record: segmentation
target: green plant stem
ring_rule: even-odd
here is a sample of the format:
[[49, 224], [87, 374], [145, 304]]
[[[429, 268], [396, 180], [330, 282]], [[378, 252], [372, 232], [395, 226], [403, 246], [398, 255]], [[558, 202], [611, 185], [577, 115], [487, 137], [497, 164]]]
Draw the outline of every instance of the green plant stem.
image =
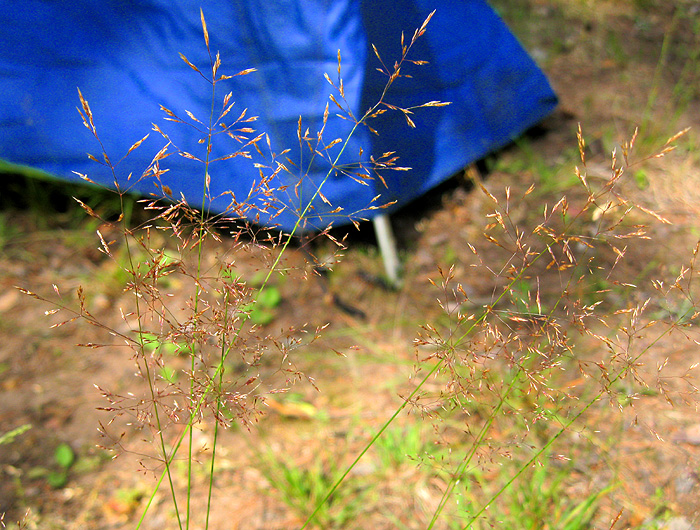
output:
[[[222, 411], [222, 399], [217, 395], [217, 419], [215, 419], [214, 430], [214, 436], [212, 446], [212, 453], [209, 478], [205, 526], [204, 525], [205, 530], [209, 528], [209, 521], [211, 510], [211, 506], [213, 490], [216, 452], [219, 430], [219, 425], [218, 418]], [[228, 300], [229, 294], [226, 290], [224, 297], [224, 321], [228, 320]], [[222, 369], [219, 373], [219, 385], [220, 389], [223, 388], [223, 378], [224, 372]], [[222, 363], [225, 351], [222, 345], [221, 353]]]
[[[215, 420], [214, 431], [214, 435], [212, 445], [212, 453], [209, 477], [206, 514], [205, 529], [209, 529], [209, 520], [211, 511], [214, 477], [216, 452], [219, 430], [219, 422]], [[222, 411], [222, 406], [221, 399], [217, 397], [217, 417]], [[220, 376], [220, 385], [223, 385], [223, 371]]]
[[[208, 39], [204, 33], [212, 71], [211, 91], [211, 105], [206, 146], [206, 155], [204, 165], [204, 177], [200, 213], [200, 224], [197, 236], [197, 267], [195, 277], [195, 288], [194, 315], [198, 314], [200, 296], [202, 292], [200, 281], [203, 258], [203, 243], [206, 232], [204, 228], [207, 210], [206, 206], [209, 187], [209, 169], [213, 134], [216, 93], [216, 77], [214, 69], [214, 64], [209, 47]], [[193, 428], [190, 422], [189, 429], [187, 489], [186, 528], [189, 530], [191, 515], [192, 471], [193, 451]], [[196, 354], [194, 342], [190, 348], [192, 378], [190, 380], [190, 401], [193, 402], [195, 397], [195, 381], [194, 377], [196, 364], [195, 360]], [[211, 489], [206, 512], [206, 524], [204, 528], [208, 528], [208, 524], [210, 509]], [[214, 462], [212, 458], [212, 475]], [[215, 448], [216, 436], [213, 443]]]
[[[178, 527], [182, 530], [182, 524], [179, 512], [170, 466], [174, 453], [169, 457], [166, 447], [162, 426], [160, 420], [158, 406], [154, 384], [154, 380], [155, 374], [152, 375], [149, 365], [144, 340], [144, 332], [141, 318], [140, 305], [140, 297], [137, 291], [138, 287], [135, 283], [134, 287], [135, 291], [134, 296], [135, 300], [138, 330], [139, 351], [142, 357], [151, 395], [158, 434], [164, 461], [165, 469], [158, 482], [158, 487], [162, 481], [165, 474], [167, 475], [170, 486], [172, 499], [178, 522]], [[129, 236], [131, 232], [128, 227], [124, 223], [123, 230], [128, 260], [132, 271], [134, 271], [133, 254], [129, 241]], [[155, 493], [149, 500], [148, 505], [141, 518], [136, 528], [140, 528], [148, 509], [155, 495]], [[120, 192], [120, 200], [124, 199]], [[125, 219], [121, 222], [126, 223]], [[117, 182], [115, 175], [115, 183]]]

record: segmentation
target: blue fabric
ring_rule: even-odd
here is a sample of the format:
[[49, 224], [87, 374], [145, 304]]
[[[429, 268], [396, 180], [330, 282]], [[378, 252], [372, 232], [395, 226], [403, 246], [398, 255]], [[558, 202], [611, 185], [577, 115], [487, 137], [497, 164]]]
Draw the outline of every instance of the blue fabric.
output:
[[[377, 212], [366, 207], [396, 201], [395, 209], [417, 198], [471, 162], [504, 145], [551, 112], [557, 102], [546, 78], [485, 1], [369, 0], [246, 0], [226, 1], [202, 0], [213, 55], [219, 50], [222, 62], [219, 73], [229, 75], [253, 67], [259, 71], [217, 84], [215, 112], [220, 112], [223, 96], [231, 90], [236, 105], [223, 121], [230, 124], [247, 108], [247, 116], [259, 116], [247, 138], [268, 132], [271, 149], [286, 168], [269, 183], [286, 209], [279, 215], [247, 213], [253, 221], [289, 231], [331, 166], [298, 142], [298, 116], [315, 139], [329, 95], [339, 96], [322, 76], [326, 72], [337, 85], [337, 51], [341, 51], [345, 103], [357, 118], [378, 99], [387, 81], [370, 46], [373, 42], [389, 67], [398, 57], [401, 31], [407, 42], [433, 8], [438, 11], [408, 58], [430, 61], [425, 67], [407, 64], [401, 70], [413, 78], [396, 80], [385, 101], [404, 108], [435, 100], [453, 102], [449, 107], [417, 109], [411, 116], [417, 128], [409, 128], [402, 113], [388, 112], [370, 122], [379, 137], [360, 127], [352, 137], [340, 161], [348, 163], [394, 150], [400, 157], [398, 165], [413, 167], [411, 172], [382, 171], [388, 189], [377, 178], [365, 186], [341, 173], [333, 173], [321, 190], [332, 206], [317, 197], [303, 225], [308, 230], [349, 222], [349, 216], [369, 218]], [[116, 161], [156, 123], [178, 148], [204, 159], [203, 135], [191, 126], [165, 121], [160, 104], [187, 121], [186, 109], [207, 124], [211, 109], [211, 86], [178, 57], [181, 52], [207, 76], [211, 73], [197, 6], [186, 0], [149, 0], [137, 3], [119, 0], [63, 2], [25, 0], [21, 3], [5, 2], [0, 7], [0, 157], [11, 162], [33, 166], [69, 180], [78, 179], [73, 170], [111, 187], [113, 174], [86, 158], [87, 151], [100, 158], [100, 147], [80, 121], [78, 86], [92, 108], [98, 133], [112, 161]], [[260, 180], [259, 163], [265, 176], [276, 167], [265, 139], [258, 144], [264, 156], [249, 148], [254, 160], [236, 158], [212, 163], [211, 186], [206, 208], [218, 213], [226, 209], [231, 200], [228, 189], [241, 201]], [[204, 175], [202, 164], [175, 154], [162, 161], [161, 168], [170, 168], [161, 178], [178, 199], [181, 192], [192, 205], [201, 206]], [[152, 179], [136, 182], [166, 141], [153, 131], [143, 145], [118, 164], [117, 178], [122, 189], [162, 195]], [[324, 142], [347, 137], [353, 122], [334, 117], [338, 109], [330, 102], [330, 116], [323, 132]], [[219, 158], [240, 148], [239, 142], [220, 134], [215, 139], [211, 157]], [[253, 200], [264, 209], [270, 198], [257, 195]], [[334, 156], [342, 143], [328, 150]]]

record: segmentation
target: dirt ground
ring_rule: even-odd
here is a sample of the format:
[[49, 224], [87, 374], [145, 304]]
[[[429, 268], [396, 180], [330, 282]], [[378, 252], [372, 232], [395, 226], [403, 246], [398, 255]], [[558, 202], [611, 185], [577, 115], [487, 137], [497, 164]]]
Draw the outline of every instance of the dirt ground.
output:
[[[262, 415], [247, 426], [239, 424], [221, 434], [210, 528], [253, 529], [300, 528], [305, 518], [288, 505], [261, 463], [269, 453], [288, 456], [296, 467], [311, 469], [319, 461], [347, 465], [414, 386], [413, 364], [423, 351], [413, 343], [423, 325], [444, 323], [444, 313], [436, 301], [442, 294], [429, 280], [440, 283], [439, 268], [450, 269], [471, 300], [491, 302], [495, 287], [475, 272], [478, 262], [468, 244], [474, 245], [482, 258], [497, 263], [503, 256], [482, 236], [494, 204], [470, 179], [460, 175], [392, 218], [404, 265], [402, 288], [391, 292], [372, 280], [383, 271], [369, 228], [333, 232], [338, 239], [348, 232], [347, 249], [328, 277], [327, 288], [365, 315], [344, 312], [310, 273], [304, 253], [293, 247], [284, 266], [297, 271], [273, 284], [281, 296], [260, 336], [283, 336], [285, 330], [313, 329], [329, 324], [320, 339], [295, 353], [295, 367], [310, 377], [294, 384], [288, 394], [270, 395]], [[690, 261], [699, 237], [700, 163], [696, 144], [700, 127], [700, 28], [700, 5], [696, 2], [575, 2], [531, 0], [521, 7], [495, 2], [519, 38], [544, 69], [562, 103], [556, 112], [519, 143], [493, 156], [481, 166], [483, 185], [502, 202], [510, 186], [512, 217], [524, 226], [536, 226], [544, 204], [553, 205], [564, 192], [573, 206], [585, 199], [574, 183], [574, 165], [581, 165], [575, 133], [580, 122], [587, 144], [589, 176], [609, 176], [610, 154], [640, 129], [633, 161], [662, 149], [666, 139], [680, 129], [693, 127], [666, 157], [651, 159], [630, 170], [626, 190], [634, 200], [672, 222], [667, 225], [639, 212], [650, 239], [632, 240], [614, 273], [639, 287], [630, 294], [620, 290], [605, 296], [604, 304], [624, 311], [654, 292], [653, 279], [672, 282]], [[129, 399], [145, 389], [129, 352], [103, 330], [79, 321], [53, 328], [61, 314], [44, 314], [53, 308], [18, 291], [18, 286], [51, 298], [74, 299], [77, 286], [84, 286], [93, 315], [113, 329], [122, 330], [131, 299], [113, 262], [97, 251], [96, 225], [74, 222], [75, 211], [46, 215], [34, 208], [3, 210], [0, 263], [0, 435], [25, 424], [32, 427], [0, 447], [0, 510], [9, 528], [22, 518], [28, 529], [134, 529], [162, 468], [152, 455], [151, 430], [126, 415], [105, 428], [129, 451], [101, 449], [110, 442], [98, 432], [112, 418], [100, 388]], [[590, 525], [596, 528], [700, 529], [700, 419], [696, 386], [700, 336], [694, 322], [669, 334], [640, 333], [634, 337], [643, 343], [658, 337], [637, 369], [644, 380], [655, 382], [661, 365], [670, 401], [660, 392], [630, 393], [630, 403], [604, 399], [563, 436], [559, 452], [573, 451], [575, 463], [567, 493], [574, 497], [614, 483]], [[425, 528], [447, 482], [443, 475], [422, 476], [418, 464], [409, 462], [382, 479], [380, 489], [350, 518], [330, 518], [335, 528]], [[166, 485], [162, 484], [142, 528], [177, 528]], [[642, 320], [672, 321], [685, 307], [652, 303]], [[224, 239], [206, 246], [203, 261], [212, 265], [231, 253], [232, 241]], [[206, 477], [200, 466], [194, 475], [193, 506], [200, 515], [206, 502]], [[255, 277], [265, 251], [252, 250], [237, 257], [240, 267]], [[60, 444], [68, 444], [76, 458], [64, 474], [56, 455]], [[198, 449], [211, 446], [214, 428], [203, 425], [193, 440]], [[563, 378], [580, 400], [589, 392], [577, 373]], [[353, 471], [359, 480], [378, 471], [371, 457]], [[191, 292], [173, 286], [174, 304], [185, 307]], [[582, 356], [594, 358], [600, 345], [581, 339]], [[177, 462], [176, 487], [184, 487], [184, 462]], [[259, 369], [279, 378], [276, 361]], [[76, 345], [107, 342], [116, 346], [95, 349]], [[322, 242], [314, 250], [321, 256], [335, 247]], [[165, 433], [169, 442], [176, 440], [177, 424]], [[537, 191], [525, 195], [533, 182]]]

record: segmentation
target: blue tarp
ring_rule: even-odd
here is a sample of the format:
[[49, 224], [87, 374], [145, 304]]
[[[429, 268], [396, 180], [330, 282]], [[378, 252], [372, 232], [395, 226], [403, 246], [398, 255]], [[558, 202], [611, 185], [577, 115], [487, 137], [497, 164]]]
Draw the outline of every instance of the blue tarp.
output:
[[[86, 158], [88, 152], [101, 159], [100, 147], [80, 120], [77, 86], [91, 106], [98, 134], [112, 162], [117, 160], [156, 123], [172, 140], [168, 152], [186, 151], [202, 159], [207, 156], [202, 133], [190, 125], [165, 121], [160, 104], [192, 124], [186, 110], [208, 125], [212, 107], [212, 86], [183, 62], [179, 52], [210, 78], [210, 63], [200, 21], [200, 4], [206, 18], [212, 54], [221, 53], [220, 74], [230, 75], [253, 67], [258, 71], [218, 83], [214, 113], [220, 114], [225, 93], [232, 92], [233, 110], [222, 120], [229, 125], [243, 112], [260, 119], [234, 127], [253, 127], [257, 132], [239, 134], [252, 139], [263, 131], [270, 136], [258, 142], [264, 157], [249, 147], [254, 160], [236, 158], [212, 163], [208, 209], [220, 212], [230, 204], [229, 189], [239, 201], [248, 196], [252, 183], [260, 181], [260, 163], [263, 175], [270, 175], [279, 162], [286, 166], [269, 184], [287, 208], [278, 216], [247, 214], [257, 222], [290, 231], [330, 166], [298, 141], [298, 119], [302, 116], [302, 130], [315, 139], [331, 93], [358, 118], [378, 100], [388, 78], [375, 70], [381, 66], [371, 47], [373, 43], [389, 68], [400, 55], [401, 32], [407, 42], [433, 9], [436, 13], [408, 59], [429, 61], [427, 65], [404, 64], [401, 73], [413, 76], [396, 80], [384, 101], [404, 109], [433, 100], [453, 102], [449, 107], [419, 108], [411, 116], [417, 127], [409, 128], [402, 112], [388, 112], [368, 123], [380, 133], [377, 137], [361, 126], [351, 138], [340, 161], [350, 163], [393, 150], [401, 157], [396, 164], [413, 168], [409, 171], [382, 171], [386, 186], [378, 178], [364, 186], [340, 172], [333, 172], [321, 190], [331, 205], [317, 198], [308, 214], [307, 229], [348, 222], [348, 216], [372, 217], [366, 207], [396, 201], [395, 209], [417, 198], [471, 162], [499, 148], [548, 115], [557, 101], [544, 75], [485, 1], [358, 0], [202, 0], [198, 5], [185, 0], [47, 2], [42, 0], [2, 3], [0, 15], [0, 159], [32, 166], [69, 180], [77, 180], [74, 170], [108, 186], [114, 181], [111, 172]], [[162, 161], [161, 168], [170, 168], [160, 179], [178, 199], [181, 192], [192, 205], [201, 206], [204, 172], [200, 163], [175, 154]], [[162, 194], [151, 178], [134, 184], [166, 142], [158, 133], [152, 135], [116, 167], [120, 186], [142, 193]], [[336, 138], [346, 138], [353, 122], [335, 117], [338, 109], [331, 101], [323, 138], [326, 145]], [[222, 134], [215, 136], [210, 158], [220, 158], [242, 147], [236, 140]], [[345, 103], [324, 77], [324, 72], [338, 85], [338, 49], [341, 53]], [[335, 157], [342, 143], [326, 151]], [[263, 206], [265, 197], [254, 198]]]

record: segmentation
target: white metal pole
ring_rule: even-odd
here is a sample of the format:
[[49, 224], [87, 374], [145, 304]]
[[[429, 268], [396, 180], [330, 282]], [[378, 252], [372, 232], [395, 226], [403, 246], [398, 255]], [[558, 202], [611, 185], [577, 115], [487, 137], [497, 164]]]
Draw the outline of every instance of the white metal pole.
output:
[[384, 264], [386, 274], [391, 284], [395, 287], [399, 285], [399, 274], [400, 266], [397, 248], [388, 214], [381, 214], [373, 217], [373, 222], [376, 236]]

